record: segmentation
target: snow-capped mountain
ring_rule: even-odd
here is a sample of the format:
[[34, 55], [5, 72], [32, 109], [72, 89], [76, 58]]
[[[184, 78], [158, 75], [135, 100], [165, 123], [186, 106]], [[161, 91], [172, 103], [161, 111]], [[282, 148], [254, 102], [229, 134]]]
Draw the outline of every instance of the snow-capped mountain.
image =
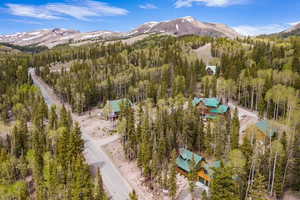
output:
[[281, 35], [287, 36], [292, 35], [300, 35], [300, 23], [297, 24], [282, 32]]
[[216, 37], [224, 37], [235, 38], [241, 36], [237, 32], [228, 26], [224, 24], [214, 23], [208, 23], [199, 21], [192, 17], [191, 16], [180, 18], [173, 20], [161, 22], [152, 22], [146, 23], [131, 31], [128, 35], [137, 35], [147, 33], [165, 33], [177, 35], [186, 35], [190, 34], [201, 35]]
[[37, 45], [41, 46], [43, 45], [51, 48], [57, 45], [67, 43], [71, 40], [73, 41], [90, 40], [98, 38], [104, 39], [108, 39], [116, 37], [120, 37], [121, 34], [119, 33], [108, 31], [100, 31], [81, 33], [79, 31], [63, 29], [56, 28], [51, 30], [47, 29], [44, 29], [36, 31], [19, 33], [8, 35], [0, 35], [0, 42], [23, 46], [30, 45]]
[[216, 37], [224, 37], [235, 38], [240, 36], [237, 32], [228, 26], [224, 24], [203, 22], [199, 21], [192, 17], [184, 17], [168, 21], [158, 22], [150, 22], [146, 23], [127, 33], [123, 33], [108, 31], [98, 31], [81, 33], [81, 32], [74, 30], [69, 30], [60, 28], [50, 29], [44, 29], [31, 32], [27, 32], [19, 33], [8, 35], [0, 35], [0, 43], [8, 43], [22, 46], [31, 45], [46, 46], [50, 48], [60, 44], [64, 44], [70, 42], [70, 41], [75, 42], [90, 40], [98, 40], [117, 39], [137, 36], [138, 35], [156, 33], [165, 33], [179, 36], [192, 34], [197, 35], [209, 36]]

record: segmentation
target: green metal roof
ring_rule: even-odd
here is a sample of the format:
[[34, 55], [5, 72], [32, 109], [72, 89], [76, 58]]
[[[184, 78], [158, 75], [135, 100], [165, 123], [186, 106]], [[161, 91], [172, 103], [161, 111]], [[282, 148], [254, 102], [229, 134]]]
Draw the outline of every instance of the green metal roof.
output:
[[217, 106], [221, 103], [220, 102], [217, 98], [201, 98], [195, 97], [192, 103], [193, 103], [194, 106], [200, 104], [198, 103], [203, 102], [205, 106], [212, 107], [216, 107], [214, 108], [219, 107]]
[[201, 101], [201, 98], [195, 97], [192, 102], [193, 106], [194, 106], [198, 105]]
[[126, 102], [127, 101], [131, 106], [132, 104], [132, 103], [129, 99], [123, 98], [123, 99], [108, 101], [108, 102], [110, 105], [112, 109], [112, 112], [116, 113], [121, 111], [121, 104]]
[[267, 120], [264, 120], [257, 122], [256, 125], [258, 129], [270, 137], [273, 137], [276, 131], [277, 131], [275, 127], [271, 127], [273, 126], [269, 123], [271, 122]]
[[221, 166], [221, 161], [215, 161], [213, 162], [209, 162], [204, 165], [204, 168], [207, 172], [210, 177], [212, 177], [212, 176], [214, 172], [213, 168], [220, 168]]
[[226, 105], [220, 105], [218, 108], [214, 109], [213, 109], [209, 112], [214, 113], [222, 114], [226, 113], [229, 107]]
[[176, 162], [177, 166], [186, 171], [186, 172], [190, 172], [190, 165], [192, 161], [193, 158], [197, 166], [203, 158], [197, 154], [194, 153], [184, 148], [182, 148], [178, 151], [180, 151], [180, 155], [177, 157]]

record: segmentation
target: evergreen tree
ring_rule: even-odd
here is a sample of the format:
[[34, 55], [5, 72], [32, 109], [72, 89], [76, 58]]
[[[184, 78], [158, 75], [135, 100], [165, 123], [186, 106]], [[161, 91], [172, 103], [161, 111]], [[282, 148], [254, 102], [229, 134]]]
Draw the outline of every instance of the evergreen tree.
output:
[[170, 171], [168, 183], [169, 193], [172, 200], [174, 200], [176, 198], [177, 188], [177, 182], [176, 173], [177, 175], [176, 168], [177, 170], [176, 160], [177, 154], [175, 148], [172, 152], [171, 157], [172, 160], [171, 161]]
[[211, 186], [211, 200], [239, 200], [240, 198], [239, 193], [237, 189], [236, 181], [233, 179], [233, 175], [234, 175], [231, 169], [227, 167], [220, 167], [222, 168], [215, 169], [214, 176]]
[[262, 174], [257, 174], [253, 184], [252, 183], [252, 187], [249, 192], [249, 196], [248, 196], [247, 200], [267, 200], [268, 193], [266, 187], [267, 184], [266, 183], [264, 176], [260, 175]]
[[95, 180], [94, 189], [94, 200], [102, 200], [106, 199], [106, 197], [104, 189], [103, 182], [100, 170], [98, 167], [96, 176]]
[[138, 200], [138, 197], [134, 189], [129, 195], [130, 200]]
[[234, 115], [231, 121], [231, 149], [235, 149], [238, 148], [239, 144], [239, 135], [240, 127], [238, 115], [238, 111], [237, 108], [235, 108]]
[[194, 157], [193, 157], [192, 161], [190, 165], [190, 172], [188, 174], [189, 188], [192, 195], [192, 199], [194, 199], [194, 192], [195, 188], [196, 184], [195, 186], [198, 176], [198, 171], [196, 167], [197, 167], [196, 164]]
[[56, 113], [56, 106], [54, 105], [52, 106], [51, 107], [49, 119], [49, 128], [54, 130], [58, 128], [58, 117]]

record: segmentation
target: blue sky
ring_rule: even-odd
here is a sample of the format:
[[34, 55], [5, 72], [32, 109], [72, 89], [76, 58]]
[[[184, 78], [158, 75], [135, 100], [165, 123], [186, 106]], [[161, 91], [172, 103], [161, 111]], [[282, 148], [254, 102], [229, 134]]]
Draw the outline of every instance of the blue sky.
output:
[[300, 0], [195, 0], [102, 0], [1, 0], [0, 5], [0, 34], [8, 34], [18, 32], [29, 31], [46, 28], [63, 28], [79, 30], [83, 32], [98, 30], [128, 31], [148, 21], [162, 21], [187, 16], [192, 16], [201, 21], [224, 23], [234, 28], [241, 33], [249, 35], [255, 35], [265, 33], [277, 32], [287, 28], [295, 23], [300, 22]]

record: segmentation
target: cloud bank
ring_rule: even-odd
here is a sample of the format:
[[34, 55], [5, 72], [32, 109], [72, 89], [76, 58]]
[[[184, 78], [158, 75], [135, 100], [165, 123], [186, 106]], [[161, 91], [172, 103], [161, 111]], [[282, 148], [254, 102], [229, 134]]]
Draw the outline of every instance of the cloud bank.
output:
[[50, 20], [55, 19], [60, 19], [66, 17], [72, 17], [81, 20], [87, 20], [91, 17], [108, 16], [125, 15], [129, 12], [125, 9], [111, 6], [106, 3], [90, 0], [86, 0], [84, 1], [73, 1], [70, 3], [51, 3], [39, 6], [35, 5], [15, 4], [6, 4], [9, 13], [16, 16], [20, 16], [27, 17]]
[[234, 5], [239, 5], [244, 4], [249, 2], [249, 0], [178, 0], [175, 2], [175, 6], [176, 8], [187, 7], [192, 7], [194, 3], [198, 4], [202, 4], [208, 7], [224, 7]]
[[248, 36], [255, 36], [264, 34], [268, 34], [277, 33], [282, 31], [288, 28], [289, 26], [277, 24], [269, 24], [271, 25], [258, 26], [254, 26], [244, 25], [233, 27], [237, 32], [243, 35]]
[[145, 9], [157, 9], [158, 7], [157, 6], [153, 4], [147, 3], [148, 4], [140, 5], [139, 6], [140, 8]]

